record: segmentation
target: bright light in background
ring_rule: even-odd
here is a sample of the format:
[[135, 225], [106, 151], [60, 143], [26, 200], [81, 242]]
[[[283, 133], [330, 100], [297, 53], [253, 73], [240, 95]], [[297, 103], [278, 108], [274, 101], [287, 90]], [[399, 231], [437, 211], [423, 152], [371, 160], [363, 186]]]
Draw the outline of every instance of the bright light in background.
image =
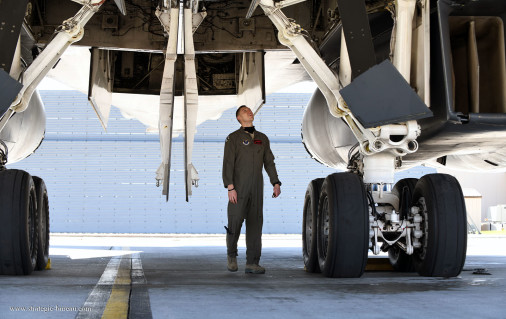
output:
[[77, 248], [70, 248], [50, 247], [49, 252], [50, 256], [66, 256], [72, 259], [87, 259], [92, 258], [111, 257], [127, 255], [131, 255], [136, 253], [140, 253], [142, 251], [120, 250], [99, 249]]
[[76, 90], [69, 86], [62, 83], [56, 80], [52, 79], [48, 77], [45, 77], [38, 86], [37, 89], [40, 90]]
[[[105, 234], [101, 236], [80, 236], [51, 233], [51, 246], [49, 252], [50, 256], [66, 256], [71, 259], [84, 259], [130, 255], [143, 252], [134, 248], [147, 247], [210, 247], [225, 247], [225, 235], [221, 235], [159, 234], [152, 235], [146, 234], [141, 236], [129, 234]], [[301, 248], [302, 244], [301, 235], [281, 235], [263, 234], [263, 248], [292, 247]], [[237, 246], [241, 248], [246, 248], [245, 236], [241, 236]], [[110, 247], [133, 247], [122, 250], [116, 249], [104, 249], [104, 242]]]
[[[146, 234], [139, 235], [127, 234], [115, 234], [87, 235], [51, 233], [50, 241], [51, 243], [51, 249], [50, 254], [62, 255], [81, 254], [85, 254], [82, 250], [88, 250], [92, 255], [109, 254], [108, 256], [120, 255], [126, 253], [134, 253], [138, 251], [130, 251], [112, 250], [104, 249], [104, 246], [111, 247], [129, 247], [132, 249], [141, 249], [141, 247], [186, 247], [190, 246], [207, 247], [221, 247], [225, 245], [225, 235], [219, 234]], [[263, 247], [302, 247], [301, 234], [291, 235], [285, 235], [263, 234]], [[241, 236], [239, 242], [239, 247], [245, 247], [245, 236]]]
[[[143, 248], [205, 247], [225, 247], [225, 235], [203, 234], [145, 234], [141, 235], [127, 234], [105, 234], [101, 236], [75, 235], [51, 233], [51, 245], [49, 253], [52, 256], [66, 256], [72, 259], [83, 259], [131, 255], [137, 253], [141, 253]], [[496, 256], [506, 256], [506, 236], [468, 235], [467, 255]], [[262, 247], [267, 248], [302, 248], [302, 238], [300, 234], [283, 235], [265, 234], [262, 237]], [[237, 247], [246, 248], [245, 236], [241, 236]], [[110, 247], [130, 247], [123, 250], [104, 248], [104, 242]]]
[[315, 83], [311, 81], [305, 81], [303, 82], [297, 83], [295, 84], [282, 89], [275, 93], [313, 93], [317, 87], [316, 83]]

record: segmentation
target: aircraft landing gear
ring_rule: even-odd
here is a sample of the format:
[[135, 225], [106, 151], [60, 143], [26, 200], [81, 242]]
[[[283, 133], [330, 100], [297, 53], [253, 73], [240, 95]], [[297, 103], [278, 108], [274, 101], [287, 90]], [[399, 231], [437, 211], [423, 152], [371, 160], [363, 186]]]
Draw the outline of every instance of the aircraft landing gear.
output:
[[[48, 262], [49, 234], [49, 213], [46, 186], [40, 178], [34, 177], [22, 170], [7, 170], [8, 146], [0, 139], [0, 275], [28, 275], [35, 269], [45, 269]], [[9, 128], [8, 137], [12, 138], [11, 133], [27, 129], [17, 122], [9, 122], [13, 119], [18, 119], [23, 113], [27, 114], [37, 106], [42, 110], [35, 110], [41, 114], [27, 118], [32, 119], [37, 127], [41, 128], [44, 122], [39, 119], [43, 114], [41, 101], [31, 103], [37, 86], [58, 61], [61, 56], [71, 44], [81, 39], [84, 35], [84, 27], [105, 1], [85, 1], [75, 16], [62, 22], [54, 36], [37, 58], [23, 72], [23, 77], [13, 76], [22, 79], [22, 87], [8, 109], [0, 114], [0, 133]], [[19, 155], [13, 159], [17, 161], [31, 154], [30, 150], [35, 151], [36, 148], [31, 148], [31, 144], [39, 145], [39, 143], [31, 143], [35, 137], [10, 141], [17, 145], [15, 149], [23, 149], [28, 153], [24, 157]], [[24, 122], [25, 126], [32, 130], [32, 126]], [[36, 142], [43, 140], [43, 133], [40, 137]]]
[[[412, 201], [412, 196], [418, 179], [414, 178], [406, 178], [398, 181], [394, 186], [391, 192], [399, 198], [399, 211], [402, 216], [406, 217], [409, 213]], [[412, 261], [412, 257], [405, 252], [398, 244], [396, 244], [389, 247], [388, 252], [390, 264], [391, 264], [395, 271], [402, 272], [414, 272], [415, 270], [414, 265]]]
[[[13, 169], [0, 171], [0, 275], [29, 275], [34, 270], [45, 269], [48, 261], [48, 237], [49, 223], [47, 193], [43, 181], [39, 178], [34, 178], [25, 171]], [[41, 219], [41, 214], [46, 217]], [[44, 241], [39, 244], [39, 240]]]
[[[304, 204], [303, 243], [303, 253], [305, 268], [308, 272], [321, 272], [328, 277], [360, 277], [365, 269], [369, 248], [375, 255], [381, 251], [388, 252], [390, 261], [395, 270], [406, 272], [417, 271], [421, 276], [438, 277], [453, 277], [459, 275], [465, 263], [467, 243], [467, 228], [465, 202], [459, 183], [454, 177], [444, 174], [428, 174], [419, 179], [403, 179], [396, 183], [391, 192], [377, 185], [363, 183], [362, 178], [356, 174], [348, 172], [329, 175], [322, 183], [322, 179], [313, 180], [309, 185]], [[317, 249], [317, 258], [314, 250], [315, 245]], [[316, 230], [314, 220], [316, 210]], [[315, 200], [319, 204], [315, 208]]]

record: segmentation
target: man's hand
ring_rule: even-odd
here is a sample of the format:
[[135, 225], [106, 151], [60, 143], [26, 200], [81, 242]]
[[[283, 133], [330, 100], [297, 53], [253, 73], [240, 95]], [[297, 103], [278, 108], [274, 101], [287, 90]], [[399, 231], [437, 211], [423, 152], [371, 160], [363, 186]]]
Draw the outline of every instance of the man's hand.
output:
[[229, 201], [234, 204], [237, 204], [237, 192], [234, 190], [228, 192]]
[[228, 185], [228, 193], [229, 201], [234, 204], [237, 204], [237, 193], [235, 189], [233, 184], [229, 184], [231, 185]]
[[273, 193], [273, 197], [276, 198], [281, 194], [280, 184], [279, 186], [279, 184], [275, 184], [274, 186]]

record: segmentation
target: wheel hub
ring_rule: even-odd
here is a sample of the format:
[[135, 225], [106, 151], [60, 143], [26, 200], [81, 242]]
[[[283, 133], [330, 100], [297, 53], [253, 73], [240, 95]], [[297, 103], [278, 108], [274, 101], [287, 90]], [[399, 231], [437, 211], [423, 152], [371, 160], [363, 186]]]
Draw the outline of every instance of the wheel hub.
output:
[[322, 227], [323, 231], [322, 235], [323, 235], [322, 241], [323, 247], [323, 253], [326, 258], [326, 256], [329, 242], [329, 223], [330, 225], [329, 216], [329, 206], [328, 199], [329, 198], [325, 197], [322, 210], [323, 223]]
[[312, 226], [313, 220], [312, 216], [311, 211], [312, 204], [311, 199], [308, 199], [305, 209], [306, 210], [305, 214], [306, 218], [305, 229], [305, 233], [306, 247], [311, 247], [312, 241], [312, 232], [313, 234]]
[[28, 223], [30, 240], [29, 242], [31, 254], [33, 258], [35, 254], [36, 234], [37, 234], [36, 229], [36, 219], [37, 221], [36, 215], [37, 213], [36, 208], [36, 204], [34, 196], [30, 196], [29, 201], [29, 206]]
[[422, 220], [421, 221], [415, 220], [414, 224], [416, 224], [415, 229], [422, 231], [422, 236], [418, 240], [422, 240], [422, 244], [420, 248], [416, 250], [416, 254], [421, 260], [425, 259], [426, 254], [428, 245], [428, 214], [425, 197], [420, 197], [417, 204], [414, 208], [419, 208], [414, 210], [416, 219], [416, 215], [421, 216]]

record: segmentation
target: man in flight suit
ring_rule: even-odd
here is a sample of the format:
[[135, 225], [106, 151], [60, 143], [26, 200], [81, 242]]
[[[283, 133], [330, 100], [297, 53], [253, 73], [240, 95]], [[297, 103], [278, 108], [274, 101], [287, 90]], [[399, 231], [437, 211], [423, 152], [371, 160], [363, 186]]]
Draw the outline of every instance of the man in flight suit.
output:
[[273, 186], [273, 197], [278, 197], [281, 192], [274, 159], [267, 136], [260, 132], [256, 131], [253, 125], [254, 116], [252, 111], [247, 106], [243, 105], [236, 110], [236, 117], [241, 125], [239, 129], [228, 136], [225, 143], [223, 163], [223, 180], [225, 188], [228, 188], [228, 195], [229, 199], [228, 208], [227, 251], [227, 269], [233, 272], [238, 270], [237, 263], [237, 244], [240, 234], [243, 220], [246, 220], [246, 244], [247, 248], [246, 255], [247, 259], [245, 273], [261, 274], [265, 273], [265, 269], [259, 265], [262, 244], [261, 240], [263, 220], [263, 177], [262, 170], [264, 166]]

